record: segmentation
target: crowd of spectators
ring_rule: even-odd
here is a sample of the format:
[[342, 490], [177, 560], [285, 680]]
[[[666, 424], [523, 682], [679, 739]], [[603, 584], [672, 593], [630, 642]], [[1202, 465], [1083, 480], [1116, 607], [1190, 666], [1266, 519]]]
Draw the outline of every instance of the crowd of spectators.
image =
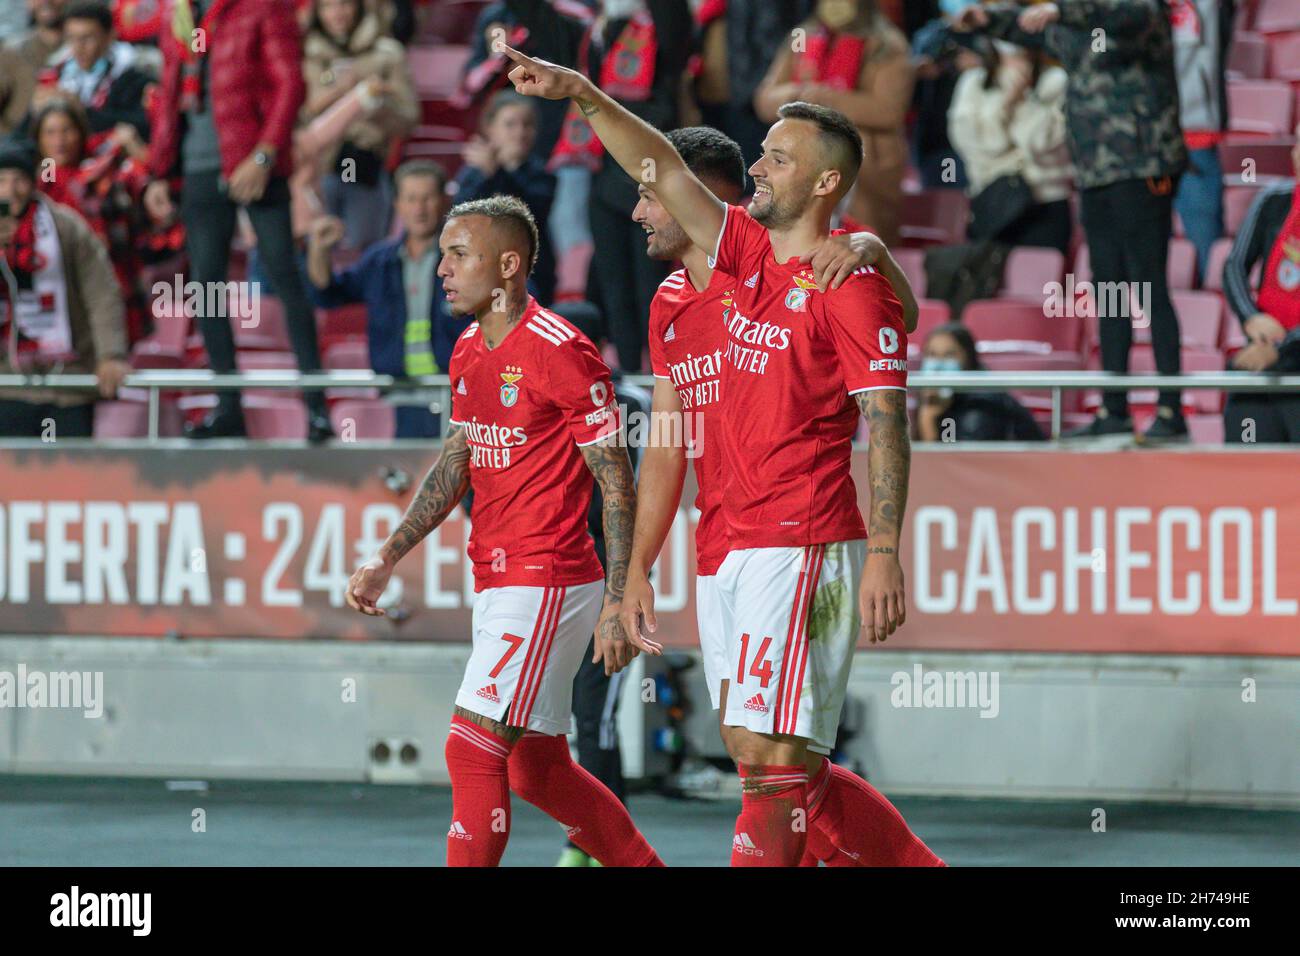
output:
[[[871, 230], [902, 254], [928, 321], [912, 352], [922, 368], [1024, 368], [1061, 336], [1047, 307], [1041, 337], [961, 324], [971, 299], [1047, 299], [1051, 280], [1118, 284], [1133, 294], [1084, 297], [1078, 338], [1041, 366], [1128, 370], [1131, 361], [1176, 375], [1196, 348], [1241, 371], [1287, 370], [1299, 324], [1300, 248], [1289, 168], [1236, 178], [1230, 150], [1252, 135], [1275, 156], [1300, 120], [1288, 99], [1283, 130], [1233, 122], [1234, 82], [1300, 82], [1300, 43], [1272, 42], [1300, 29], [1273, 0], [1064, 0], [1020, 3], [938, 0], [0, 0], [0, 238], [5, 248], [0, 369], [95, 370], [103, 398], [114, 397], [124, 368], [364, 367], [401, 377], [440, 373], [459, 328], [446, 309], [437, 277], [437, 234], [449, 203], [504, 192], [524, 199], [543, 229], [533, 294], [589, 327], [617, 369], [644, 372], [648, 305], [668, 266], [646, 257], [633, 181], [610, 161], [572, 105], [522, 98], [510, 91], [502, 42], [588, 73], [619, 101], [662, 130], [704, 123], [728, 133], [752, 163], [780, 104], [799, 99], [842, 110], [861, 131], [865, 160], [837, 224]], [[932, 392], [920, 396], [915, 418], [920, 437], [981, 435], [1027, 440], [1040, 436], [1046, 409], [1000, 395]], [[1071, 406], [1065, 418], [1084, 438], [1133, 433], [1153, 442], [1186, 438], [1185, 395], [1169, 388], [1133, 413], [1122, 390]], [[1220, 432], [1229, 440], [1296, 440], [1294, 396], [1229, 397]], [[185, 405], [192, 438], [263, 434], [266, 402], [225, 390]], [[66, 434], [94, 434], [93, 396], [7, 395], [32, 407], [0, 414], [0, 433], [32, 436], [53, 416]], [[176, 279], [211, 287], [248, 278], [272, 300], [260, 338], [211, 295], [161, 307], [153, 286]], [[337, 395], [305, 392], [293, 434], [329, 439]], [[439, 420], [428, 404], [398, 405], [381, 430], [406, 438], [437, 435]], [[1179, 317], [1187, 293], [1219, 297], [1219, 332], [1208, 346]], [[935, 280], [946, 301], [926, 299], [927, 277], [942, 271], [980, 281], [959, 294]], [[71, 403], [85, 407], [76, 420], [45, 413]], [[1042, 264], [1032, 288], [1019, 273], [1029, 261]], [[84, 235], [99, 243], [104, 259], [83, 248]], [[1177, 278], [1186, 253], [1194, 281]]]

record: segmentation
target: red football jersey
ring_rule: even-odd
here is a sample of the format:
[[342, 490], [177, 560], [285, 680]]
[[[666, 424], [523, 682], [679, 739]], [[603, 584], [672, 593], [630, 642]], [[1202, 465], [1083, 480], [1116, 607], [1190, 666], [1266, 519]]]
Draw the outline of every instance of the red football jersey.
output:
[[689, 447], [698, 486], [695, 507], [701, 512], [696, 531], [697, 574], [712, 576], [727, 554], [726, 532], [719, 510], [722, 476], [720, 379], [725, 339], [722, 315], [731, 297], [732, 278], [716, 269], [706, 290], [696, 291], [685, 268], [671, 273], [662, 283], [651, 302], [648, 335], [652, 371], [657, 378], [670, 380], [679, 396], [684, 414], [681, 432]]
[[620, 417], [608, 369], [591, 341], [564, 319], [542, 308], [531, 297], [521, 320], [495, 348], [487, 348], [476, 322], [469, 326], [455, 345], [449, 369], [452, 386], [451, 424], [465, 428], [471, 454], [472, 528], [468, 551], [473, 562], [476, 589], [515, 585], [551, 587], [590, 583], [604, 576], [586, 526], [594, 481], [578, 447], [592, 444], [620, 430]]
[[906, 389], [907, 339], [901, 305], [887, 279], [871, 266], [860, 268], [836, 291], [818, 292], [811, 268], [797, 261], [776, 262], [767, 230], [739, 206], [729, 206], [712, 264], [734, 278], [734, 301], [725, 314], [726, 347], [722, 380], [724, 451], [729, 458], [721, 501], [731, 549], [801, 546], [864, 538], [866, 534], [850, 472], [851, 444], [861, 415], [852, 395], [870, 389]]

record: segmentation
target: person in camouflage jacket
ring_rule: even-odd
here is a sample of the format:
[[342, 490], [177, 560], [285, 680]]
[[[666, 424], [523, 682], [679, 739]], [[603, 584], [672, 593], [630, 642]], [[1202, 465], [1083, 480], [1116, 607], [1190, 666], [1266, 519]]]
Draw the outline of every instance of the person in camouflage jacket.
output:
[[[1028, 6], [1003, 3], [965, 8], [954, 20], [955, 30], [978, 30], [1017, 45], [1044, 48], [1059, 60], [1068, 75], [1066, 110], [1069, 146], [1075, 166], [1094, 283], [1127, 283], [1144, 294], [1156, 365], [1161, 374], [1178, 374], [1181, 366], [1179, 325], [1168, 292], [1166, 271], [1174, 192], [1189, 160], [1182, 131], [1172, 32], [1165, 0], [1060, 0]], [[1118, 313], [1109, 315], [1098, 294], [1102, 363], [1106, 371], [1126, 373], [1134, 329], [1126, 295]], [[1161, 390], [1157, 419], [1138, 441], [1153, 443], [1187, 439], [1178, 389]], [[1104, 405], [1094, 422], [1066, 437], [1095, 437], [1132, 432], [1126, 392], [1105, 392]]]

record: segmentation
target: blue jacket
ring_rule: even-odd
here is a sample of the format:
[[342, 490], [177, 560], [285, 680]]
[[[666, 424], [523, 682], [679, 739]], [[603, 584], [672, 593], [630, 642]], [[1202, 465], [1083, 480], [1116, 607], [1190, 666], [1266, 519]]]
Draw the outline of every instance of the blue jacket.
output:
[[[331, 285], [323, 290], [308, 282], [313, 303], [320, 308], [331, 308], [354, 303], [364, 303], [367, 309], [367, 331], [371, 368], [375, 373], [405, 376], [405, 334], [407, 307], [400, 251], [405, 235], [374, 244], [349, 268], [333, 272]], [[431, 302], [432, 350], [439, 369], [445, 374], [456, 341], [472, 321], [472, 317], [453, 318], [446, 304], [441, 279], [436, 278]]]

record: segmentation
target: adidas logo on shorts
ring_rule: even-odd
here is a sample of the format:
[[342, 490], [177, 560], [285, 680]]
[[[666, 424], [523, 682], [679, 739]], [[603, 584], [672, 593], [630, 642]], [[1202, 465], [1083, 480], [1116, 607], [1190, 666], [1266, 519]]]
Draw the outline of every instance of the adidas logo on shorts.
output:
[[752, 840], [747, 833], [742, 832], [735, 835], [733, 841], [733, 851], [745, 855], [757, 857], [764, 857], [764, 852], [756, 847]]
[[744, 705], [745, 709], [767, 714], [771, 708], [765, 703], [761, 693], [753, 696]]
[[476, 691], [476, 695], [494, 703], [500, 703], [500, 699], [498, 695], [498, 691], [495, 682], [483, 687]]
[[448, 832], [448, 837], [458, 839], [469, 841], [473, 839], [472, 835], [468, 833], [459, 821], [453, 821]]

